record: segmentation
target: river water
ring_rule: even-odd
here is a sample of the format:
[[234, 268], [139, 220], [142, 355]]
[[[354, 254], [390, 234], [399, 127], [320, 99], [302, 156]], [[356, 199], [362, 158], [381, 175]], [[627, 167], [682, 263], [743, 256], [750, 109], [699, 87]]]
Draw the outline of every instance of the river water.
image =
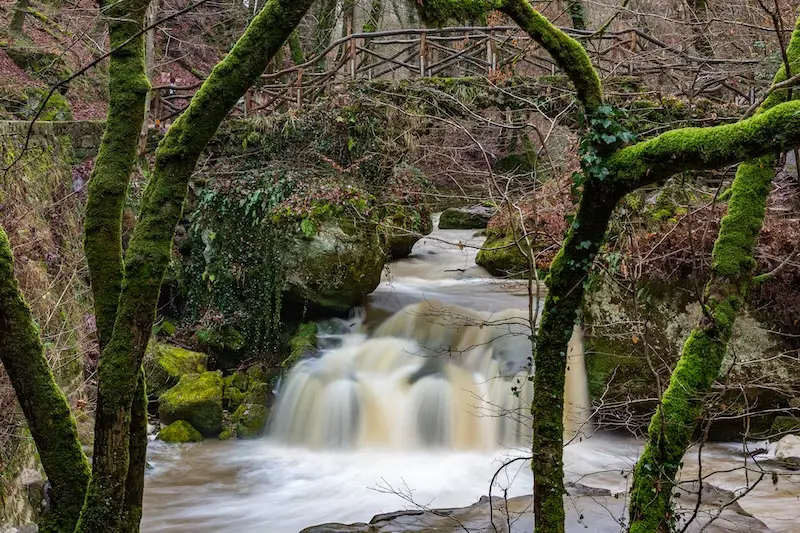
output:
[[[525, 367], [530, 352], [527, 283], [493, 279], [473, 261], [482, 240], [471, 231], [439, 230], [417, 243], [411, 256], [390, 265], [379, 288], [350, 320], [332, 320], [321, 323], [323, 356], [300, 363], [283, 379], [266, 438], [254, 441], [206, 442], [195, 445], [169, 446], [154, 441], [149, 447], [142, 532], [246, 532], [297, 533], [307, 526], [323, 523], [368, 521], [373, 515], [421, 505], [428, 507], [466, 506], [490, 492], [490, 481], [502, 463], [524, 456], [529, 439], [526, 408], [530, 395]], [[625, 492], [641, 443], [631, 438], [591, 432], [580, 333], [577, 327], [570, 346], [565, 419], [566, 437], [565, 468], [568, 481]], [[738, 502], [776, 531], [800, 532], [800, 477], [781, 473], [775, 487], [769, 475]], [[733, 491], [743, 491], [760, 475], [739, 444], [707, 444], [702, 453], [705, 482]], [[526, 460], [518, 460], [502, 470], [492, 488], [494, 495], [505, 491], [509, 497], [531, 493], [532, 479]], [[697, 451], [687, 454], [684, 479], [697, 475]]]

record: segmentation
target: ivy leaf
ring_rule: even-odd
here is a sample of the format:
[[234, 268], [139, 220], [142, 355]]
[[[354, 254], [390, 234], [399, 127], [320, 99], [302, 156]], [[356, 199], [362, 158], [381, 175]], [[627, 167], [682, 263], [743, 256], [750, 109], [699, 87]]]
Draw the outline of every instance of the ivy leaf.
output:
[[610, 145], [615, 143], [617, 141], [617, 137], [615, 135], [607, 134], [602, 134], [602, 138], [605, 143]]

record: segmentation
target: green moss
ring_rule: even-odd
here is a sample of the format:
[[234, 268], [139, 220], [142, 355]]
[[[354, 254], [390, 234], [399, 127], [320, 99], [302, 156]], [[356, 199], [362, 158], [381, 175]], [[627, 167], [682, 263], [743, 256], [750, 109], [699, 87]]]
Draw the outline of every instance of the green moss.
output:
[[265, 404], [252, 404], [244, 404], [239, 407], [233, 416], [233, 419], [236, 424], [236, 429], [238, 438], [243, 439], [252, 439], [262, 436], [264, 432], [269, 412]]
[[227, 428], [226, 428], [219, 434], [218, 439], [221, 440], [230, 440], [236, 437], [234, 430]]
[[299, 325], [296, 331], [289, 341], [289, 346], [291, 351], [289, 356], [281, 363], [281, 367], [288, 370], [306, 353], [315, 351], [317, 347], [317, 338], [318, 328], [316, 322], [307, 322]]
[[222, 422], [223, 408], [222, 404], [223, 384], [221, 373], [217, 371], [182, 376], [176, 386], [161, 395], [159, 402], [159, 417], [162, 423], [169, 424], [178, 420], [186, 420], [206, 437], [214, 437], [222, 431]]
[[154, 342], [149, 346], [143, 362], [149, 395], [158, 396], [177, 383], [182, 375], [201, 373], [205, 372], [208, 356], [202, 353], [159, 342]]
[[[477, 264], [487, 269], [492, 275], [499, 276], [522, 277], [526, 276], [529, 270], [529, 263], [527, 258], [520, 250], [512, 236], [503, 236], [495, 232], [489, 232], [489, 235], [477, 255], [476, 260]], [[521, 243], [524, 248], [526, 243]]]
[[774, 420], [769, 430], [770, 440], [773, 442], [788, 434], [800, 434], [800, 419], [790, 416], [777, 416]]
[[204, 440], [203, 435], [198, 431], [188, 422], [184, 420], [178, 420], [168, 425], [159, 432], [158, 437], [161, 441], [168, 443], [187, 443], [200, 442]]

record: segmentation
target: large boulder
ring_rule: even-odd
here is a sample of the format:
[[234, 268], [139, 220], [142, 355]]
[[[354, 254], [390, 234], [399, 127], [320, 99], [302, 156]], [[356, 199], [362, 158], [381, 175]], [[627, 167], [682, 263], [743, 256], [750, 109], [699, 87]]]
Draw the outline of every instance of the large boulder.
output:
[[[529, 269], [529, 261], [521, 251], [513, 236], [504, 234], [496, 230], [488, 231], [487, 237], [476, 257], [476, 263], [490, 272], [493, 276], [509, 277], [513, 278], [527, 276]], [[521, 243], [523, 247], [526, 245]]]
[[438, 226], [441, 229], [481, 229], [486, 228], [491, 218], [496, 214], [497, 209], [480, 205], [465, 207], [451, 207], [441, 213]]
[[800, 467], [800, 436], [796, 435], [786, 435], [776, 444], [775, 457], [781, 462], [791, 467]]
[[162, 441], [168, 443], [182, 443], [199, 442], [204, 440], [203, 435], [198, 431], [188, 422], [184, 420], [179, 420], [168, 425], [159, 431], [158, 438]]
[[154, 342], [149, 346], [143, 362], [148, 394], [156, 398], [178, 383], [180, 377], [186, 374], [195, 374], [205, 372], [208, 358], [206, 354], [159, 342]]
[[159, 402], [159, 418], [162, 423], [169, 424], [179, 420], [184, 420], [188, 422], [205, 437], [216, 437], [222, 430], [223, 407], [222, 403], [223, 393], [223, 379], [220, 371], [197, 374], [183, 375], [176, 386], [161, 395]]
[[385, 216], [381, 219], [380, 226], [383, 248], [389, 259], [395, 260], [410, 256], [413, 247], [422, 237], [431, 233], [433, 229], [433, 225], [430, 212], [423, 206], [418, 208], [407, 206], [396, 206], [387, 210]]
[[317, 222], [298, 223], [295, 231], [287, 230], [285, 241], [282, 245], [282, 267], [284, 274], [284, 286], [291, 299], [314, 307], [336, 311], [345, 311], [358, 304], [378, 286], [386, 258], [374, 227], [369, 221], [342, 217], [328, 219]]
[[[666, 282], [651, 280], [628, 281], [600, 273], [593, 279], [584, 304], [584, 321], [586, 332], [586, 361], [589, 390], [601, 426], [616, 427], [623, 424], [630, 428], [645, 429], [688, 337], [702, 318], [702, 311], [695, 295], [695, 288], [684, 280]], [[728, 381], [721, 401], [709, 402], [710, 415], [719, 418], [711, 425], [710, 437], [715, 440], [739, 439], [746, 430], [750, 437], [767, 438], [776, 410], [789, 408], [790, 399], [800, 390], [800, 361], [781, 356], [791, 350], [784, 338], [772, 332], [776, 328], [762, 321], [753, 309], [747, 308], [737, 318], [728, 351], [722, 367], [722, 380], [713, 388], [715, 393], [723, 392], [722, 381]], [[748, 417], [729, 415], [748, 412]]]

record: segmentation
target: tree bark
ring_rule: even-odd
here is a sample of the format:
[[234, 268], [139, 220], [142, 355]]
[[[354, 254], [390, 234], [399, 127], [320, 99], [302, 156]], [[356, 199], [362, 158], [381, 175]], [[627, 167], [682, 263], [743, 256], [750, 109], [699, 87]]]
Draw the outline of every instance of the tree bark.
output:
[[5, 232], [0, 227], [0, 359], [9, 377], [39, 453], [39, 457], [53, 489], [52, 510], [41, 517], [39, 531], [50, 533], [67, 533], [73, 530], [81, 510], [90, 475], [89, 466], [78, 439], [76, 422], [70, 410], [65, 396], [56, 383], [45, 356], [40, 336], [29, 307], [20, 291], [14, 275], [12, 250]]
[[125, 278], [120, 295], [115, 325], [111, 339], [103, 351], [99, 368], [98, 411], [95, 434], [94, 471], [77, 532], [110, 532], [108, 525], [122, 514], [129, 458], [131, 415], [142, 360], [154, 319], [157, 300], [164, 273], [169, 261], [173, 233], [181, 214], [190, 176], [202, 151], [230, 110], [261, 74], [310, 7], [311, 0], [269, 0], [230, 52], [215, 68], [193, 98], [187, 109], [171, 127], [157, 149], [155, 167], [142, 199], [140, 219], [134, 230], [125, 258]]
[[715, 55], [711, 40], [706, 32], [708, 29], [708, 0], [687, 0], [689, 8], [693, 19], [692, 30], [694, 37], [693, 45], [699, 56], [707, 58], [714, 58]]
[[[315, 55], [318, 55], [326, 49], [330, 43], [336, 20], [335, 15], [337, 0], [321, 0], [316, 11], [317, 25], [314, 32], [314, 43], [313, 50]], [[317, 70], [324, 71], [328, 62], [323, 59], [318, 63]]]
[[[631, 533], [668, 532], [673, 527], [675, 518], [672, 506], [672, 494], [683, 457], [690, 444], [696, 422], [701, 414], [703, 398], [711, 389], [720, 372], [737, 315], [741, 309], [752, 280], [752, 272], [756, 263], [754, 251], [764, 219], [766, 200], [775, 174], [776, 156], [769, 154], [739, 165], [731, 190], [728, 212], [723, 219], [713, 251], [711, 277], [706, 287], [703, 317], [686, 342], [661, 402], [650, 423], [646, 447], [635, 468], [629, 509]], [[795, 72], [800, 65], [800, 18], [787, 50]], [[759, 110], [764, 115], [775, 114], [767, 111], [786, 99], [788, 91], [774, 91]], [[775, 76], [774, 83], [780, 83], [791, 76], [784, 65]]]

